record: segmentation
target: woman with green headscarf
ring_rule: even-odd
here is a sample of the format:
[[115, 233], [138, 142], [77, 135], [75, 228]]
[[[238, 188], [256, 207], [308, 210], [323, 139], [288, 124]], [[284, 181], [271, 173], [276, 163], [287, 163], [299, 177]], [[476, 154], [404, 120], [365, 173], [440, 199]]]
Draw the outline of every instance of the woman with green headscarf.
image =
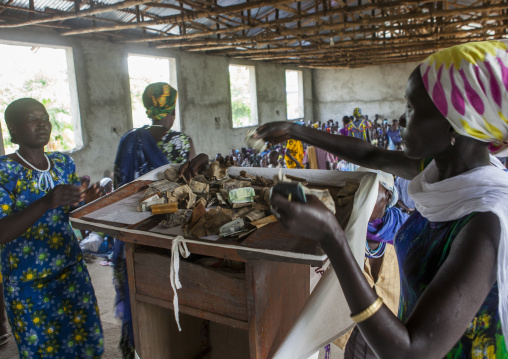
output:
[[[184, 163], [192, 156], [194, 156], [194, 151], [190, 137], [182, 133], [171, 130], [175, 119], [175, 109], [178, 94], [176, 90], [166, 83], [159, 82], [148, 85], [142, 96], [143, 103], [146, 109], [147, 116], [152, 119], [152, 126], [145, 126], [141, 128], [132, 130], [125, 134], [120, 141], [115, 162], [114, 179], [114, 188], [117, 188], [136, 179], [152, 170], [169, 163]], [[114, 265], [114, 280], [116, 292], [116, 310], [115, 315], [122, 319], [122, 332], [120, 346], [123, 358], [129, 359], [134, 358], [134, 342], [125, 257], [125, 247], [123, 242], [115, 240], [113, 259]]]
[[182, 133], [171, 130], [175, 120], [175, 111], [178, 94], [176, 90], [166, 83], [159, 82], [148, 85], [143, 94], [142, 99], [147, 115], [152, 121], [152, 126], [145, 126], [141, 128], [132, 130], [125, 134], [120, 141], [115, 162], [114, 181], [114, 189], [154, 169], [169, 163], [182, 163], [194, 156], [194, 151], [190, 137]]
[[280, 215], [282, 223], [292, 232], [315, 240], [327, 253], [339, 280], [360, 333], [379, 358], [508, 358], [506, 339], [508, 335], [508, 173], [496, 166], [498, 161], [489, 154], [489, 148], [502, 157], [508, 150], [508, 41], [489, 41], [461, 45], [437, 52], [417, 67], [409, 77], [406, 89], [407, 108], [400, 120], [402, 138], [406, 145], [404, 152], [383, 150], [353, 137], [337, 136], [284, 122], [266, 124], [258, 129], [256, 137], [272, 143], [280, 143], [290, 138], [316, 145], [347, 161], [366, 167], [381, 170], [410, 180], [409, 193], [416, 203], [416, 209], [394, 238], [401, 276], [401, 292], [398, 316], [393, 315], [365, 279], [350, 250], [344, 232], [333, 215], [315, 198], [309, 196], [305, 205], [274, 194], [271, 204]]

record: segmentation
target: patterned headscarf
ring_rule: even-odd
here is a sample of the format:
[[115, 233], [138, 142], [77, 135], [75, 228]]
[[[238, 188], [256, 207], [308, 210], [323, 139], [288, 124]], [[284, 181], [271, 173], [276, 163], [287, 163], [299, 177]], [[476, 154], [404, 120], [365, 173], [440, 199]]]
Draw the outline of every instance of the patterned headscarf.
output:
[[357, 118], [357, 117], [361, 117], [362, 116], [362, 112], [360, 108], [356, 107], [358, 108], [355, 108], [353, 112], [353, 116]]
[[177, 97], [178, 94], [176, 89], [172, 88], [169, 84], [162, 82], [154, 83], [147, 86], [142, 96], [143, 104], [147, 110], [146, 113], [148, 117], [154, 120], [160, 120], [175, 109]]
[[437, 52], [426, 59], [420, 66], [421, 75], [426, 89], [433, 102], [442, 114], [459, 134], [490, 143], [490, 150], [502, 157], [508, 155], [508, 41], [490, 41], [471, 43], [456, 46]]

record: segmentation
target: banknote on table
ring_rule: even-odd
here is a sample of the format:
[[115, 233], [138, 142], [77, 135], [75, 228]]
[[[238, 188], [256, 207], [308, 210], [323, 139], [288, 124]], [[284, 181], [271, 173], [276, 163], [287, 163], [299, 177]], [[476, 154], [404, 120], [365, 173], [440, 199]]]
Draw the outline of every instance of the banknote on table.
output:
[[193, 207], [197, 206], [200, 202], [206, 209], [207, 204], [207, 200], [206, 199], [202, 197], [198, 197], [195, 202], [192, 206]]
[[219, 199], [218, 201], [217, 197], [213, 197], [215, 198], [211, 198], [205, 206], [207, 208], [209, 208], [215, 206], [219, 203]]
[[190, 187], [194, 193], [208, 193], [209, 191], [209, 186], [208, 184], [197, 181], [194, 179], [193, 178], [190, 182]]
[[360, 183], [357, 181], [346, 180], [345, 184], [338, 193], [336, 197], [345, 197], [354, 196], [359, 187]]
[[278, 221], [276, 217], [272, 214], [273, 215], [268, 216], [256, 221], [250, 223], [254, 226], [258, 229], [268, 224], [273, 223]]
[[207, 236], [220, 234], [220, 228], [224, 225], [232, 221], [232, 211], [227, 209], [225, 210], [221, 210], [217, 209], [213, 214], [209, 213], [206, 218], [207, 218], [206, 222], [203, 226]]
[[177, 181], [179, 177], [177, 171], [177, 169], [172, 167], [169, 167], [164, 173], [164, 177], [168, 180], [174, 182], [176, 182]]
[[162, 193], [163, 192], [172, 191], [179, 187], [181, 185], [177, 183], [166, 180], [168, 179], [164, 179], [162, 180], [156, 181], [149, 184], [149, 187], [153, 188]]
[[[185, 199], [185, 205], [187, 209], [189, 209], [194, 206], [195, 203], [197, 199], [196, 193], [195, 195], [193, 192], [191, 192], [188, 194], [188, 198]], [[204, 205], [206, 205], [206, 199], [204, 202]]]
[[242, 208], [247, 207], [251, 208], [253, 206], [254, 202], [247, 202], [243, 203], [233, 203], [232, 206], [233, 209], [238, 209]]
[[260, 210], [254, 209], [245, 215], [245, 218], [249, 219], [251, 222], [259, 220], [265, 217], [265, 212]]
[[242, 203], [253, 202], [254, 196], [255, 196], [255, 192], [253, 188], [251, 187], [244, 187], [242, 188], [238, 188], [230, 191], [229, 194], [229, 201], [232, 203]]
[[160, 199], [161, 198], [158, 193], [153, 193], [148, 196], [144, 197], [140, 200], [140, 204], [149, 202]]
[[213, 161], [210, 165], [210, 167], [208, 171], [207, 177], [213, 180], [213, 179], [218, 180], [222, 178], [224, 178], [228, 176], [228, 167], [222, 164], [217, 161]]
[[222, 188], [228, 192], [232, 191], [232, 190], [240, 188], [249, 187], [251, 186], [251, 182], [249, 181], [244, 181], [233, 179], [231, 179], [226, 181], [222, 184]]
[[166, 220], [164, 220], [160, 223], [165, 227], [169, 228], [179, 226], [183, 224], [188, 221], [192, 213], [192, 210], [186, 209], [179, 209], [177, 213], [167, 215]]
[[150, 210], [152, 205], [159, 204], [163, 204], [167, 202], [168, 201], [164, 198], [160, 198], [141, 203], [137, 208], [137, 210], [141, 212]]
[[311, 189], [304, 186], [304, 191], [306, 196], [309, 195], [313, 195], [317, 197], [331, 212], [335, 214], [336, 212], [335, 203], [333, 199], [331, 194], [328, 189], [323, 190], [315, 189]]
[[243, 218], [239, 218], [237, 219], [227, 223], [220, 227], [219, 232], [220, 235], [224, 237], [230, 236], [244, 231], [245, 229], [245, 224]]
[[247, 230], [242, 232], [238, 235], [238, 239], [240, 240], [248, 236], [252, 233], [257, 230], [257, 228], [253, 228], [255, 229]]
[[141, 197], [140, 203], [149, 201], [154, 199], [155, 198], [154, 196], [160, 197], [158, 196], [159, 192], [157, 189], [149, 187], [145, 192], [143, 195], [142, 199]]
[[[254, 203], [252, 207], [252, 209], [260, 210], [261, 211], [265, 211], [269, 209], [270, 207], [268, 205], [261, 203]], [[263, 198], [262, 196], [261, 198]]]
[[249, 207], [245, 207], [240, 209], [235, 213], [233, 214], [232, 218], [233, 220], [239, 218], [244, 218], [246, 214], [248, 214], [252, 209]]
[[222, 194], [221, 193], [217, 193], [216, 196], [216, 198], [219, 204], [226, 205], [227, 205], [227, 203], [224, 199]]
[[261, 192], [261, 196], [267, 205], [270, 205], [270, 199], [271, 191], [271, 187], [264, 187]]
[[243, 178], [247, 178], [251, 180], [255, 180], [256, 178], [256, 176], [252, 176], [248, 174], [245, 170], [241, 170], [243, 171], [240, 171], [239, 176]]

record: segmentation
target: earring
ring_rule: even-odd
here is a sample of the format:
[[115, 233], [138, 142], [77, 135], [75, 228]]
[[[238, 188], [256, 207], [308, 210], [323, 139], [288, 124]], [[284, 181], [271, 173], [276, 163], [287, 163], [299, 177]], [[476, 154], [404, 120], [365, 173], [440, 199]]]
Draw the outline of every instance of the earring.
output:
[[455, 144], [455, 137], [451, 137], [451, 145], [454, 146]]

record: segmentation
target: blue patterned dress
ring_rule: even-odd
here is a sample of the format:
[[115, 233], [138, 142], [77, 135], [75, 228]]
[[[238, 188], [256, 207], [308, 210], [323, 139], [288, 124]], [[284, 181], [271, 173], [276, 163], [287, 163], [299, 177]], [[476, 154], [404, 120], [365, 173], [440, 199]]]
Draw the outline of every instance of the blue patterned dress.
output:
[[[453, 242], [457, 235], [475, 213], [454, 221], [444, 222], [430, 222], [416, 210], [400, 229], [394, 242], [398, 258], [401, 282], [401, 292], [398, 318], [403, 322], [407, 321], [420, 297], [434, 277], [448, 256]], [[500, 318], [498, 312], [498, 304], [499, 298], [497, 282], [491, 290], [462, 337], [447, 355], [446, 358], [453, 359], [493, 359], [508, 358], [508, 353], [502, 331]]]
[[[120, 141], [115, 162], [114, 173], [114, 188], [117, 188], [136, 179], [152, 170], [169, 163], [182, 163], [190, 159], [190, 138], [186, 134], [170, 130], [157, 143], [148, 129], [149, 125], [138, 129], [134, 129], [125, 134]], [[127, 268], [125, 254], [125, 243], [116, 239], [113, 257], [114, 269], [114, 282], [116, 293], [115, 308], [115, 315], [122, 320], [122, 332], [119, 346], [124, 359], [133, 359], [135, 354], [131, 307], [129, 299], [130, 295], [127, 278]]]
[[[21, 358], [99, 358], [103, 352], [103, 336], [96, 299], [90, 278], [84, 262], [81, 250], [69, 222], [70, 208], [67, 206], [49, 210], [21, 236], [4, 245], [0, 245], [0, 267], [4, 282], [4, 294], [7, 313], [18, 347]], [[3, 155], [0, 159], [0, 219], [20, 211], [46, 194], [38, 185], [39, 172], [24, 167]], [[51, 175], [55, 184], [79, 184], [73, 160], [67, 155], [55, 152], [46, 154], [52, 163]]]

